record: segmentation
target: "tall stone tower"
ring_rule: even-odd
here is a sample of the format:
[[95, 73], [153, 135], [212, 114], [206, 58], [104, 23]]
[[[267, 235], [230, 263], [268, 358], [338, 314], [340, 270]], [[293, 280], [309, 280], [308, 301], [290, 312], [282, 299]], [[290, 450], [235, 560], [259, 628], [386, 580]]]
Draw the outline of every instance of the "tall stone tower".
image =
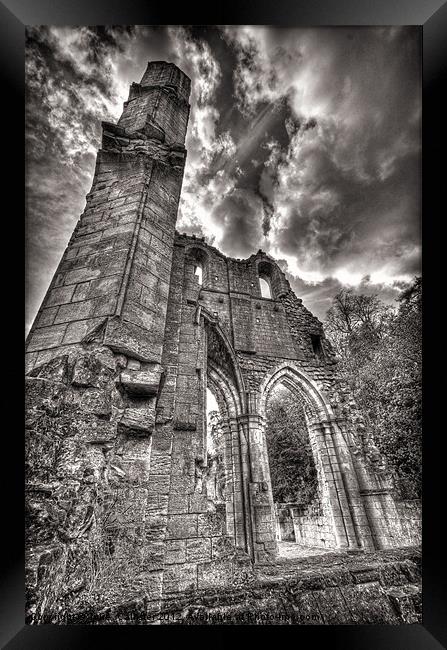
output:
[[92, 188], [88, 195], [85, 209], [75, 229], [35, 321], [27, 343], [28, 361], [31, 368], [54, 356], [55, 350], [68, 351], [67, 346], [79, 345], [87, 334], [107, 318], [114, 321], [107, 329], [107, 340], [117, 339], [124, 340], [124, 329], [130, 348], [121, 350], [146, 363], [159, 364], [161, 360], [176, 219], [186, 153], [184, 145], [189, 113], [190, 79], [173, 64], [155, 62], [149, 64], [140, 84], [133, 83], [118, 124], [103, 123], [102, 147], [98, 154]]
[[[186, 153], [184, 146], [189, 113], [190, 79], [172, 63], [150, 62], [140, 84], [133, 83], [118, 124], [105, 123], [92, 186], [85, 207], [45, 297], [27, 341], [27, 609], [29, 622], [55, 622], [59, 612], [130, 603], [150, 615], [164, 600], [186, 591], [229, 584], [277, 553], [277, 504], [273, 500], [265, 431], [266, 400], [276, 384], [286, 385], [302, 403], [319, 480], [320, 502], [312, 512], [296, 514], [296, 525], [311, 545], [352, 550], [383, 548], [400, 544], [401, 529], [386, 473], [362, 418], [346, 390], [338, 381], [334, 355], [320, 323], [294, 294], [277, 263], [261, 251], [242, 261], [228, 258], [202, 240], [178, 234], [175, 227]], [[215, 394], [221, 417], [219, 488], [209, 486], [212, 469], [208, 456], [206, 424], [206, 387]], [[260, 278], [269, 284], [270, 297], [261, 296]]]

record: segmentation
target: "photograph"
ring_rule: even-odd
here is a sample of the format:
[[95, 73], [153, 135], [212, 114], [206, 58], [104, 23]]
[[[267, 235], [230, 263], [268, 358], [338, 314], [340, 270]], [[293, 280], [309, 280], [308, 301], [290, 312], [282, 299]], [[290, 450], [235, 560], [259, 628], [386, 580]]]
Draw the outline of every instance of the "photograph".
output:
[[25, 35], [26, 380], [25, 393], [25, 622], [29, 625], [409, 625], [422, 623], [422, 27], [417, 25], [287, 27], [275, 25], [56, 25], [27, 25]]

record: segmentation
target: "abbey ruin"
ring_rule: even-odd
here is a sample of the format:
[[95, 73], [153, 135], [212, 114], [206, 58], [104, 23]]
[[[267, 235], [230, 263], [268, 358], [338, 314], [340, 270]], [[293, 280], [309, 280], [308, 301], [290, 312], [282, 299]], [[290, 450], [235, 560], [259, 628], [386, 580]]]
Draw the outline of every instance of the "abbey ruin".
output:
[[[171, 602], [192, 602], [196, 595], [214, 590], [243, 589], [256, 578], [256, 566], [275, 566], [282, 535], [273, 498], [265, 433], [266, 399], [278, 383], [288, 387], [303, 406], [318, 477], [319, 505], [306, 513], [290, 511], [296, 542], [342, 554], [354, 562], [371, 552], [389, 553], [399, 580], [387, 583], [379, 568], [366, 570], [368, 577], [320, 585], [349, 590], [354, 603], [365, 584], [372, 586], [369, 604], [380, 601], [383, 622], [408, 622], [390, 603], [393, 597], [415, 618], [418, 574], [415, 561], [392, 550], [420, 542], [417, 532], [405, 521], [394, 500], [386, 466], [347, 387], [338, 380], [335, 356], [320, 323], [294, 294], [283, 272], [271, 257], [260, 251], [243, 260], [228, 258], [201, 239], [176, 232], [176, 221], [186, 155], [184, 146], [189, 114], [190, 79], [172, 63], [150, 62], [140, 83], [133, 83], [118, 124], [104, 122], [91, 192], [29, 334], [26, 351], [27, 393], [27, 614], [29, 622], [62, 622], [72, 603], [90, 601], [91, 608], [79, 622], [96, 621], [99, 610], [109, 607], [105, 620], [116, 622], [146, 621]], [[221, 417], [222, 494], [209, 494], [206, 413], [206, 389], [215, 395]], [[270, 298], [261, 296], [260, 278], [269, 284]], [[106, 604], [99, 602], [106, 583], [111, 597]], [[392, 596], [397, 584], [402, 591]]]

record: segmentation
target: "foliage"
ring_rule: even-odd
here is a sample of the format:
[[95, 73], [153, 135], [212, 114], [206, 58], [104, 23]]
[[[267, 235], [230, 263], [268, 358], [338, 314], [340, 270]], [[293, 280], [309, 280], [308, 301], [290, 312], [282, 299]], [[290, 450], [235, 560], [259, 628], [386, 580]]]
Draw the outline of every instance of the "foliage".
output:
[[213, 410], [208, 413], [207, 426], [207, 451], [209, 456], [215, 456], [222, 445], [222, 419], [219, 411]]
[[422, 464], [421, 449], [421, 423], [422, 415], [421, 392], [422, 280], [418, 277], [399, 297], [396, 309], [387, 306], [375, 296], [357, 295], [350, 290], [342, 290], [335, 296], [331, 309], [327, 312], [326, 331], [339, 357], [339, 370], [349, 385], [370, 426], [377, 445], [384, 455], [394, 475], [398, 496], [409, 499], [420, 497]]
[[293, 394], [287, 389], [278, 388], [269, 398], [267, 408], [266, 437], [274, 502], [285, 503], [290, 502], [308, 504], [314, 499], [317, 493], [317, 474], [310, 445], [302, 407]]

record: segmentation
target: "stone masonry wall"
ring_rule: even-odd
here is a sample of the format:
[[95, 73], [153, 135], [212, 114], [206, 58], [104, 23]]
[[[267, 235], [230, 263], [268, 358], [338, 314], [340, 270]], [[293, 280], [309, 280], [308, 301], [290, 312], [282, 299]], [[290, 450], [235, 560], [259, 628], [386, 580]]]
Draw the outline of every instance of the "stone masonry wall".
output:
[[312, 503], [307, 506], [292, 506], [278, 505], [277, 514], [278, 536], [281, 541], [293, 541], [298, 544], [309, 547], [335, 549], [336, 545], [333, 532], [333, 528], [328, 521], [319, 502]]
[[[244, 260], [228, 258], [201, 239], [176, 233], [175, 227], [186, 153], [184, 143], [189, 113], [190, 80], [172, 63], [152, 62], [138, 84], [132, 84], [118, 124], [103, 123], [103, 139], [86, 204], [27, 339], [26, 483], [27, 505], [27, 622], [48, 623], [75, 620], [79, 611], [110, 611], [143, 599], [146, 621], [160, 612], [164, 602], [201, 590], [228, 588], [252, 578], [257, 564], [273, 560], [277, 553], [276, 526], [265, 433], [265, 402], [275, 382], [283, 381], [303, 403], [319, 479], [324, 517], [307, 511], [301, 518], [305, 543], [324, 543], [338, 549], [375, 550], [410, 539], [389, 491], [384, 471], [356, 408], [337, 378], [335, 357], [320, 323], [294, 294], [278, 264], [261, 250]], [[221, 454], [225, 484], [218, 500], [214, 491], [208, 492], [210, 465], [207, 455], [206, 388], [214, 390], [222, 415]], [[272, 298], [261, 297], [260, 277], [269, 283]], [[197, 280], [196, 267], [202, 267], [202, 284]]]
[[413, 500], [411, 501], [397, 501], [396, 504], [399, 517], [399, 521], [401, 532], [401, 541], [402, 545], [415, 546], [422, 544], [422, 530], [421, 521], [422, 519], [421, 504], [420, 500]]
[[[151, 345], [137, 348], [134, 340], [132, 353], [141, 361], [160, 363], [162, 350], [170, 276], [175, 224], [186, 152], [183, 146], [189, 112], [189, 80], [170, 64], [164, 64], [170, 80], [169, 92], [161, 86], [145, 86], [143, 77], [139, 96], [129, 102], [132, 106], [138, 105], [145, 120], [142, 125], [126, 103], [123, 114], [124, 125], [103, 124], [102, 148], [98, 154], [92, 187], [87, 197], [86, 206], [74, 231], [30, 332], [27, 342], [26, 367], [30, 369], [50, 359], [62, 349], [66, 352], [82, 342], [86, 334], [113, 316], [121, 317], [133, 339], [151, 340]], [[145, 102], [155, 87], [154, 92], [163, 94], [163, 102], [155, 101], [149, 109]], [[166, 101], [176, 120], [169, 120], [169, 131], [164, 132], [167, 110]], [[116, 338], [111, 325], [107, 334], [112, 345]], [[145, 128], [155, 124], [156, 129]]]

